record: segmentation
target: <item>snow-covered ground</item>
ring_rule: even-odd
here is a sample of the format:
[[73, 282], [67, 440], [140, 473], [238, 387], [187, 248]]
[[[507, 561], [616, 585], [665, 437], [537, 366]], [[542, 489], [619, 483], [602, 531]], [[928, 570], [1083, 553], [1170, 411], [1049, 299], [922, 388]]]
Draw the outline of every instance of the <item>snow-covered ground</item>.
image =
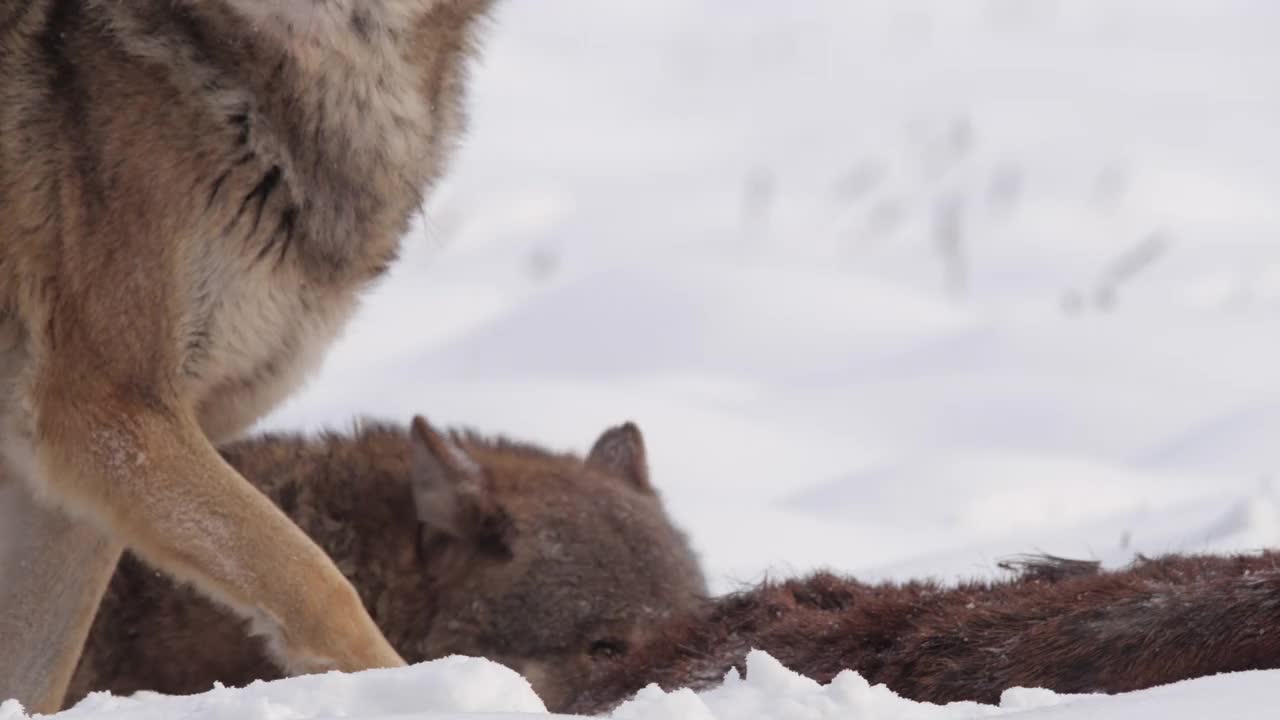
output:
[[[472, 135], [395, 273], [375, 294], [311, 388], [263, 424], [274, 429], [345, 425], [357, 413], [407, 419], [411, 413], [580, 451], [605, 426], [630, 417], [646, 432], [653, 475], [721, 591], [764, 576], [830, 567], [868, 577], [988, 576], [1001, 556], [1037, 550], [1122, 564], [1138, 552], [1251, 549], [1280, 543], [1280, 255], [1280, 84], [1275, 83], [1280, 2], [1257, 0], [510, 0], [497, 16], [475, 84]], [[1108, 700], [1013, 692], [1002, 707], [922, 707], [846, 677], [821, 690], [758, 658], [750, 680], [701, 697], [644, 695], [617, 718], [967, 718], [1006, 714], [1031, 719], [1269, 717], [1280, 702], [1280, 672], [1218, 677]], [[91, 700], [70, 718], [484, 717], [541, 710], [519, 679], [484, 663], [445, 663], [372, 677], [308, 679], [184, 701]]]
[[1280, 165], [1280, 86], [1273, 82], [1280, 4], [1255, 0], [811, 0], [795, 3], [706, 0], [512, 0], [499, 12], [475, 81], [473, 134], [396, 274], [377, 292], [311, 389], [265, 423], [273, 428], [341, 425], [357, 412], [407, 418], [411, 412], [579, 450], [606, 424], [633, 417], [647, 434], [655, 478], [722, 589], [763, 575], [825, 566], [872, 575], [984, 574], [1000, 555], [1036, 549], [1121, 563], [1139, 551], [1247, 548], [1280, 542], [1280, 498], [1269, 482], [1280, 463]]
[[[791, 672], [762, 652], [749, 655], [746, 680], [730, 676], [722, 687], [699, 695], [687, 690], [665, 693], [652, 686], [615, 710], [610, 717], [617, 720], [969, 720], [999, 716], [1027, 720], [1258, 720], [1273, 717], [1280, 694], [1280, 671], [1237, 673], [1204, 678], [1119, 696], [1060, 695], [1041, 689], [1016, 688], [1005, 691], [998, 706], [964, 702], [941, 706], [914, 702], [896, 695], [883, 686], [871, 686], [854, 672], [843, 673], [825, 687]], [[166, 697], [144, 693], [129, 699], [97, 694], [55, 717], [59, 720], [356, 720], [551, 720], [550, 716], [523, 678], [500, 665], [472, 658], [451, 658], [406, 669], [375, 671], [354, 675], [313, 676], [253, 685], [241, 690], [221, 689], [193, 697]], [[30, 720], [15, 702], [0, 704], [0, 720]]]

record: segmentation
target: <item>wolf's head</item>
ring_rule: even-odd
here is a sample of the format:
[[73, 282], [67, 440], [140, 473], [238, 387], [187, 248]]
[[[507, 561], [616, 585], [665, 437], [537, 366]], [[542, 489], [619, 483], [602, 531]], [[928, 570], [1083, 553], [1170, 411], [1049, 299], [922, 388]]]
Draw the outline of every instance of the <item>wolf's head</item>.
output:
[[685, 536], [672, 525], [649, 479], [642, 436], [632, 423], [604, 431], [585, 460], [573, 455], [549, 453], [539, 448], [463, 434], [442, 435], [418, 417], [412, 429], [415, 497], [429, 563], [437, 569], [436, 615], [422, 648], [424, 656], [483, 655], [522, 672], [551, 709], [558, 707], [620, 661], [668, 617], [689, 611], [706, 596], [705, 582]]

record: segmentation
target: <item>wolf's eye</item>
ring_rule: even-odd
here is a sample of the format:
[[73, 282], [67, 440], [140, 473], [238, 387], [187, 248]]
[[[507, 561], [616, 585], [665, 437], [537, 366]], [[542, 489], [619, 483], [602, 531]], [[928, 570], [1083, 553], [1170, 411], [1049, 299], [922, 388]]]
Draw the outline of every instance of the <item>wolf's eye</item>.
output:
[[627, 650], [626, 643], [615, 639], [602, 639], [594, 642], [590, 647], [589, 653], [594, 659], [610, 660], [618, 658], [626, 654]]

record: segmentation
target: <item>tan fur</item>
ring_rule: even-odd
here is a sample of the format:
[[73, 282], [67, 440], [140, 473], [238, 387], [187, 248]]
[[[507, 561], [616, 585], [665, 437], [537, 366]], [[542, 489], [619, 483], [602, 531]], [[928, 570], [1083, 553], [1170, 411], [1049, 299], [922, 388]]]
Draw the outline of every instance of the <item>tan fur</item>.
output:
[[[25, 562], [5, 565], [0, 613], [0, 697], [16, 696], [37, 712], [57, 709], [105, 578], [122, 544], [269, 631], [278, 659], [292, 670], [358, 669], [402, 663], [365, 612], [355, 591], [317, 546], [219, 457], [211, 444], [239, 433], [298, 385], [354, 308], [358, 293], [392, 261], [409, 218], [441, 172], [460, 126], [463, 77], [474, 28], [489, 0], [0, 0], [0, 484], [19, 487], [43, 503], [40, 517], [0, 526], [0, 546]], [[40, 604], [55, 587], [79, 596], [39, 623], [26, 623], [24, 609]], [[82, 557], [83, 562], [50, 564], [55, 557]]]
[[[641, 433], [631, 425], [605, 431], [587, 459], [465, 433], [443, 435], [420, 423], [413, 440], [403, 428], [375, 425], [359, 428], [353, 435], [269, 436], [236, 443], [223, 451], [225, 459], [284, 509], [333, 559], [358, 590], [377, 623], [402, 656], [413, 663], [459, 652], [498, 660], [524, 673], [553, 712], [581, 693], [668, 620], [693, 611], [706, 595], [705, 583], [684, 536], [673, 527], [647, 477]], [[142, 689], [183, 695], [208, 690], [215, 681], [233, 686], [280, 676], [259, 642], [249, 640], [220, 609], [128, 557], [110, 584], [69, 693], [72, 702], [96, 689], [127, 695]]]

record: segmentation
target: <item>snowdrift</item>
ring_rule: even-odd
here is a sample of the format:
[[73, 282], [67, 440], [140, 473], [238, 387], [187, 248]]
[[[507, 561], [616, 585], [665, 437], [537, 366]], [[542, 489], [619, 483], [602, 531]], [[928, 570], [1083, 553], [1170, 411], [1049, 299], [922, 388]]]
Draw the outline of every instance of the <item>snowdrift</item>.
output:
[[[897, 696], [883, 686], [871, 686], [856, 673], [845, 672], [825, 687], [791, 672], [765, 653], [755, 652], [748, 659], [747, 679], [729, 676], [722, 687], [699, 695], [686, 690], [667, 694], [651, 686], [609, 715], [616, 720], [957, 720], [1011, 716], [1024, 720], [1227, 720], [1261, 719], [1280, 704], [1280, 671], [1239, 673], [1195, 680], [1125, 695], [1059, 695], [1045, 690], [1013, 688], [1005, 692], [998, 706], [959, 702], [943, 706], [918, 703]], [[194, 697], [170, 697], [142, 694], [129, 699], [94, 694], [70, 710], [47, 717], [58, 720], [331, 720], [488, 720], [550, 717], [522, 677], [496, 663], [470, 658], [450, 658], [409, 668], [294, 678], [237, 689], [220, 688]], [[31, 720], [15, 701], [0, 705], [0, 720]]]

